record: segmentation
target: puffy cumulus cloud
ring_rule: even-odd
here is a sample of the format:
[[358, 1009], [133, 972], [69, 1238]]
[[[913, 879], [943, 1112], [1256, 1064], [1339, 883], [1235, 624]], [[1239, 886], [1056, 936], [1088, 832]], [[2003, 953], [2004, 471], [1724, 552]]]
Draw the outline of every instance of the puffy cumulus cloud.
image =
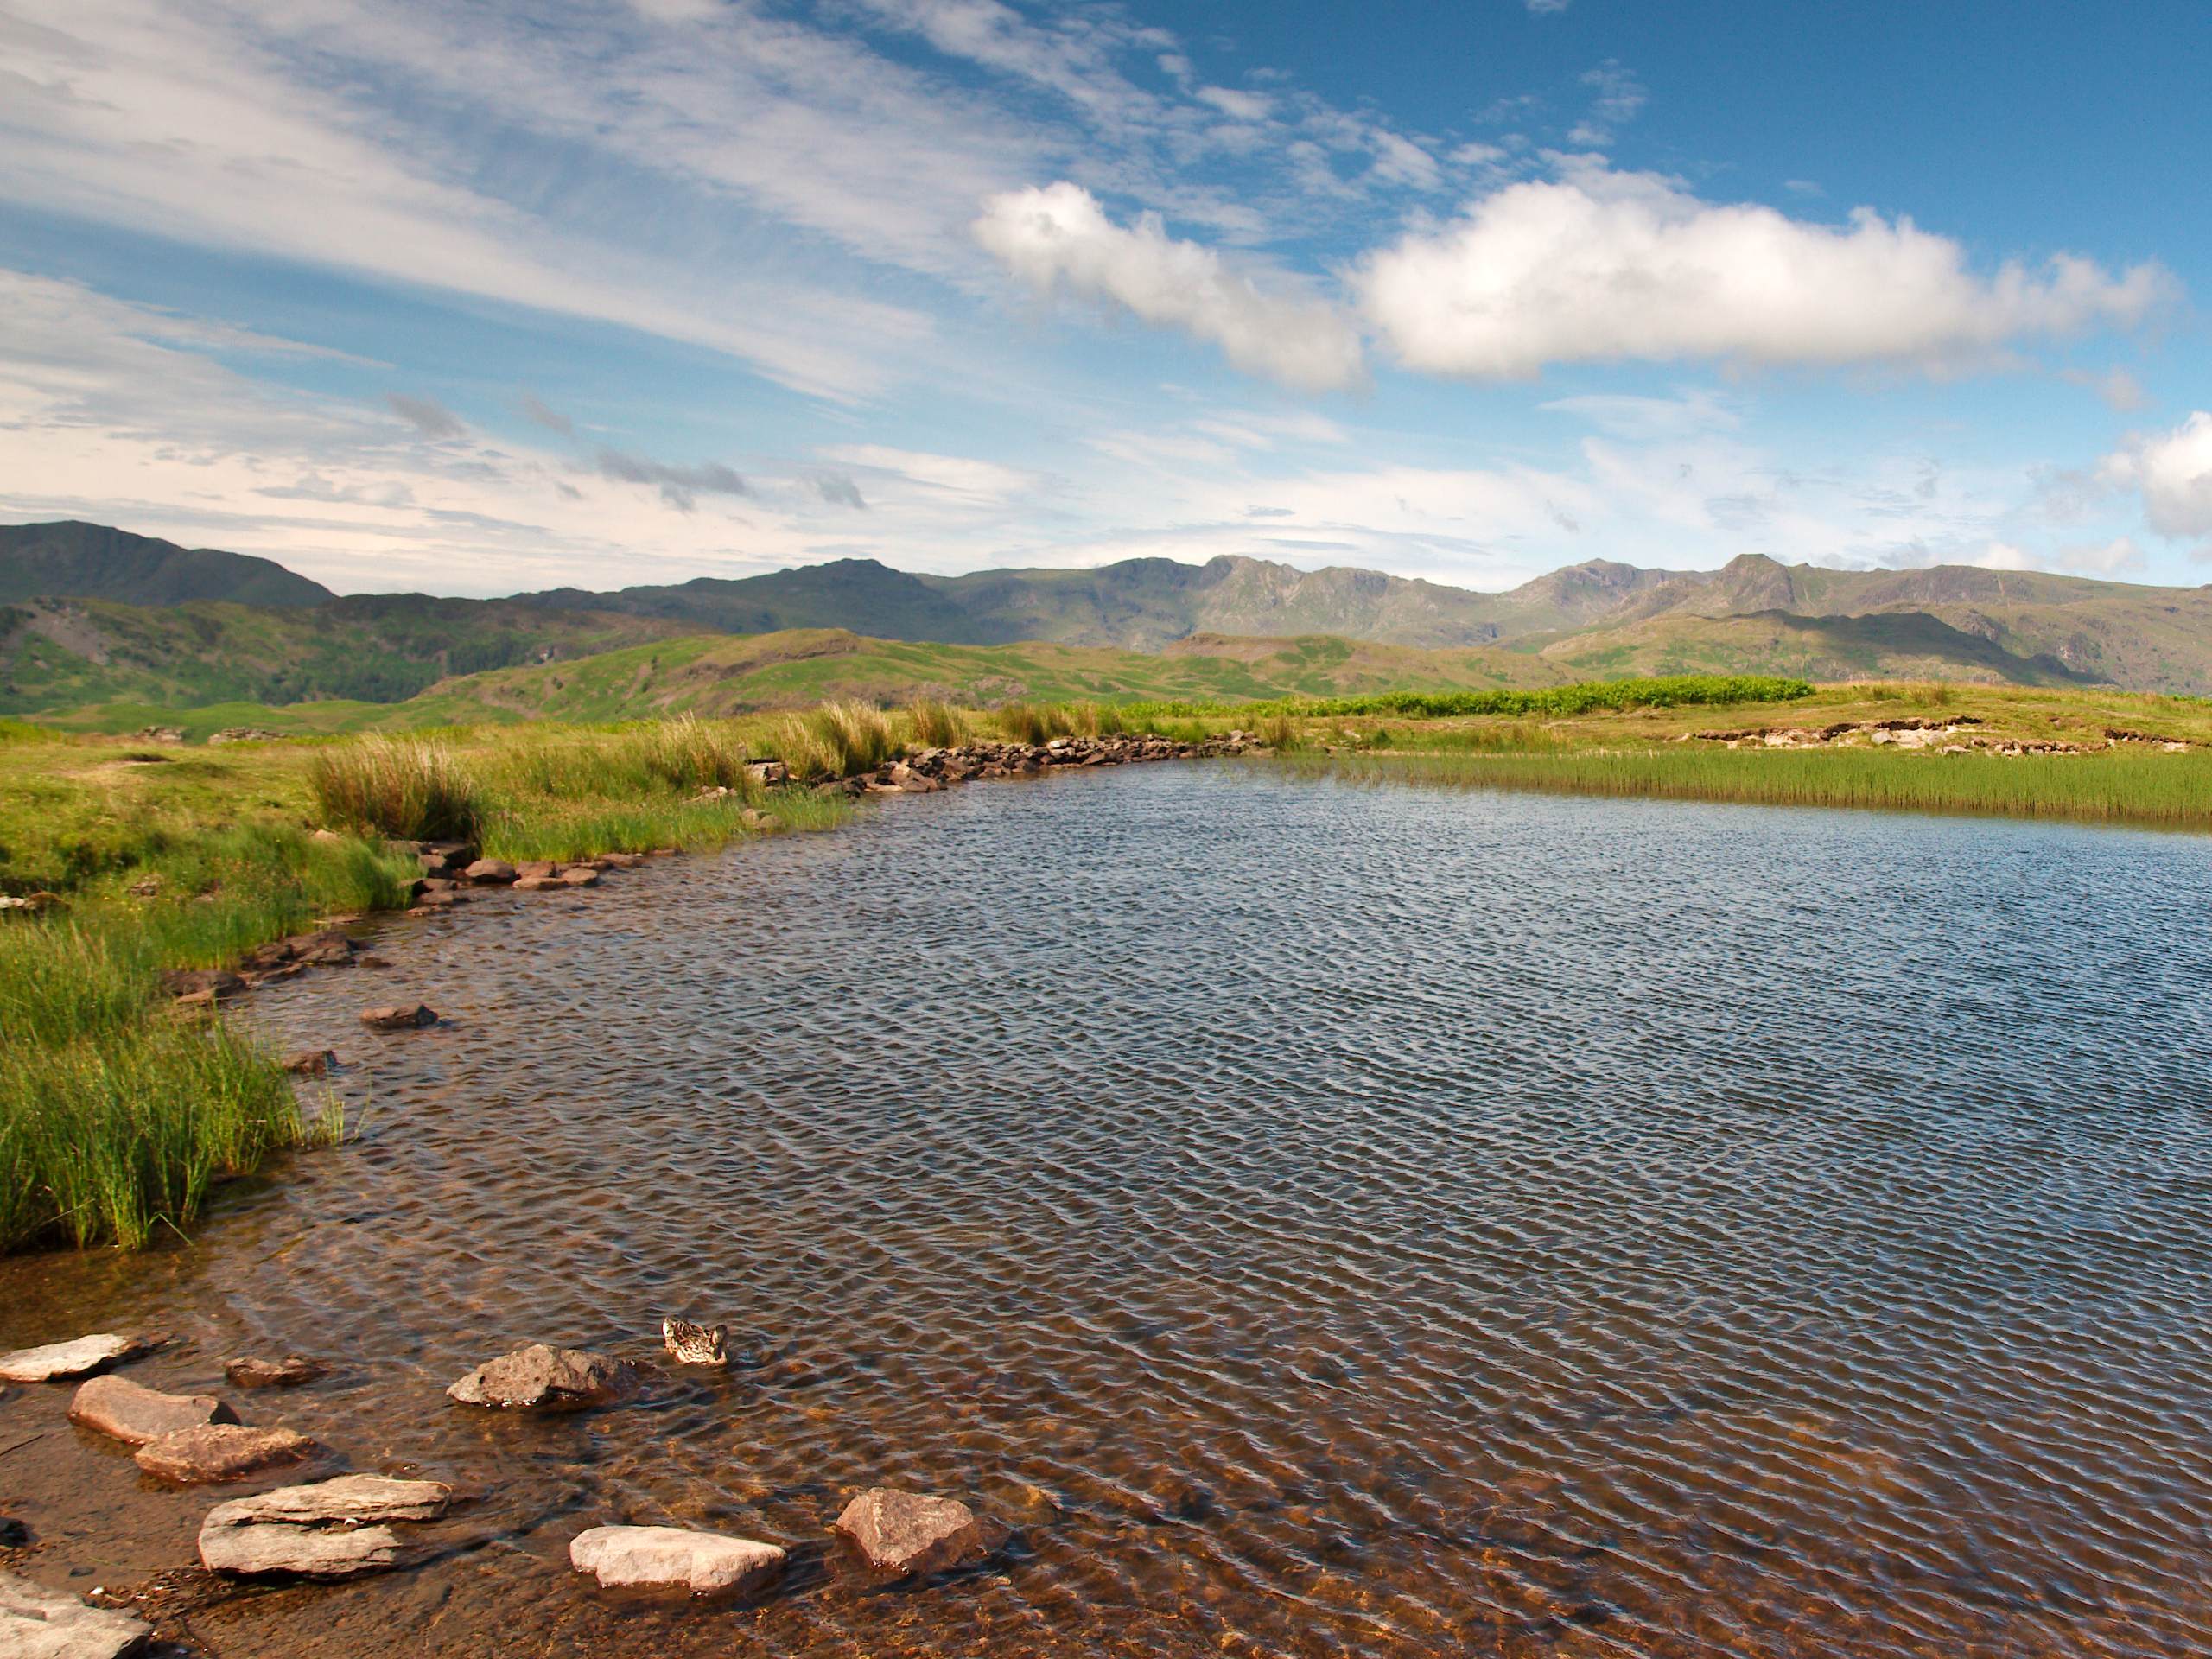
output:
[[993, 195], [972, 228], [977, 242], [1009, 271], [1042, 295], [1061, 289], [1124, 308], [1148, 324], [1173, 327], [1219, 346], [1233, 365], [1303, 391], [1351, 388], [1364, 380], [1363, 345], [1351, 322], [1332, 307], [1310, 297], [1265, 289], [1250, 276], [1231, 268], [1215, 250], [1168, 236], [1158, 215], [1146, 213], [1129, 228], [1116, 225], [1090, 192], [1068, 181]]
[[1986, 278], [1970, 270], [1960, 244], [1862, 207], [1842, 227], [1795, 219], [1766, 206], [1708, 204], [1662, 177], [1569, 162], [1557, 179], [1514, 183], [1478, 200], [1455, 223], [1419, 227], [1364, 261], [1355, 279], [1363, 312], [1401, 361], [1413, 370], [1475, 379], [1531, 378], [1548, 365], [1601, 361], [1713, 359], [1758, 365], [1902, 364], [1936, 370], [1990, 360], [2010, 341], [2105, 324], [2133, 325], [2170, 295], [2174, 283], [2160, 266], [2138, 265], [2116, 276], [2088, 259], [2060, 255], [2038, 271], [2010, 262]]
[[2212, 556], [2212, 413], [2199, 410], [2171, 432], [2134, 438], [2127, 447], [2106, 457], [2098, 468], [2097, 480], [2109, 486], [2139, 490], [2146, 522], [2158, 534], [2177, 539], [2208, 538], [2204, 552]]

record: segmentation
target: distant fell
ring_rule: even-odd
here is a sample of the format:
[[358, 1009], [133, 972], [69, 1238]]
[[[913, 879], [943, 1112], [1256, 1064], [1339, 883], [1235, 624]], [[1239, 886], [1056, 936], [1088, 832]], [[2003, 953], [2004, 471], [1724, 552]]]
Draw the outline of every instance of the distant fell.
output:
[[334, 599], [333, 592], [269, 559], [209, 549], [187, 549], [169, 542], [88, 522], [59, 521], [32, 524], [0, 526], [0, 603], [39, 598], [96, 599], [157, 607], [207, 600], [259, 607], [310, 607]]

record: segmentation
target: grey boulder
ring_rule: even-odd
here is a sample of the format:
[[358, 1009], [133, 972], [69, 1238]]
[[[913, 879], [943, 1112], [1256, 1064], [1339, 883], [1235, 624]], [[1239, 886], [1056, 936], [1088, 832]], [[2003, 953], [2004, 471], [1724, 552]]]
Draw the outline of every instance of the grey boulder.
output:
[[120, 1611], [89, 1606], [73, 1597], [51, 1592], [20, 1575], [0, 1571], [0, 1654], [10, 1659], [120, 1659], [143, 1651], [152, 1634], [150, 1625]]
[[580, 1534], [570, 1542], [570, 1561], [577, 1570], [592, 1573], [602, 1586], [679, 1590], [698, 1594], [753, 1591], [778, 1577], [785, 1566], [785, 1550], [772, 1544], [715, 1533], [661, 1526], [601, 1526]]
[[209, 1512], [198, 1535], [201, 1563], [212, 1571], [243, 1576], [276, 1574], [339, 1579], [405, 1566], [421, 1555], [421, 1543], [392, 1529], [397, 1525], [435, 1521], [446, 1512], [452, 1490], [443, 1483], [365, 1475], [353, 1475], [264, 1492], [219, 1504]]
[[499, 1408], [571, 1408], [612, 1403], [627, 1397], [638, 1386], [637, 1370], [629, 1362], [613, 1357], [537, 1344], [484, 1363], [455, 1381], [446, 1392], [459, 1403]]

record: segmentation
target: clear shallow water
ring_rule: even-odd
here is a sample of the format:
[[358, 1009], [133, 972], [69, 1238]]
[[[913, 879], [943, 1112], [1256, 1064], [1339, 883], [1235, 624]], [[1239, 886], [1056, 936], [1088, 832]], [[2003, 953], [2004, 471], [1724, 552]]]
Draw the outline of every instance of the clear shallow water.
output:
[[[847, 831], [653, 866], [576, 896], [505, 896], [383, 936], [391, 968], [315, 975], [256, 995], [254, 1016], [285, 1042], [336, 1047], [365, 1136], [232, 1203], [188, 1251], [0, 1263], [0, 1342], [154, 1322], [185, 1338], [133, 1374], [165, 1387], [216, 1383], [226, 1353], [302, 1350], [334, 1363], [316, 1389], [239, 1397], [250, 1417], [316, 1433], [362, 1467], [410, 1467], [461, 1483], [493, 1543], [406, 1576], [237, 1599], [193, 1616], [201, 1639], [228, 1654], [854, 1654], [2177, 1655], [2212, 1649], [2212, 842], [1999, 823], [1333, 787], [1188, 765], [898, 799]], [[65, 1429], [0, 1463], [45, 1546], [35, 1560], [112, 1585], [186, 1560], [205, 1498], [142, 1491], [127, 1460]], [[715, 1380], [667, 1376], [635, 1408], [550, 1423], [464, 1414], [439, 1391], [467, 1365], [530, 1338], [652, 1355], [664, 1312], [724, 1319], [756, 1362]], [[666, 1611], [607, 1601], [566, 1572], [567, 1538], [607, 1519], [714, 1525], [805, 1548], [784, 1592], [759, 1607]], [[879, 1481], [976, 1495], [1022, 1529], [999, 1570], [914, 1591], [870, 1590], [818, 1548], [847, 1491]], [[364, 1036], [355, 1011], [406, 993], [448, 1014], [434, 1032]], [[0, 1440], [54, 1428], [59, 1398], [35, 1389], [0, 1403]]]

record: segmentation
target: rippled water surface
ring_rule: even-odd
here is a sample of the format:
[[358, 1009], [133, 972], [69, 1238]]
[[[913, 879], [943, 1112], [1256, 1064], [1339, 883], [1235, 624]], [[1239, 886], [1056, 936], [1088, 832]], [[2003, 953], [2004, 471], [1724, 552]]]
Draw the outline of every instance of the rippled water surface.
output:
[[[1185, 765], [897, 799], [846, 831], [657, 864], [576, 895], [503, 895], [378, 936], [388, 966], [318, 974], [256, 994], [251, 1016], [286, 1043], [333, 1046], [362, 1138], [228, 1201], [189, 1249], [0, 1266], [3, 1345], [112, 1325], [162, 1325], [183, 1340], [132, 1374], [165, 1386], [217, 1383], [226, 1354], [304, 1351], [334, 1365], [316, 1389], [241, 1401], [372, 1467], [418, 1469], [461, 1484], [490, 1541], [405, 1576], [232, 1599], [193, 1615], [198, 1637], [226, 1654], [2197, 1655], [2212, 1649], [2212, 843], [2012, 823], [1333, 787]], [[118, 1584], [185, 1560], [206, 1497], [144, 1491], [123, 1457], [64, 1428], [0, 1464], [41, 1540], [41, 1569]], [[550, 1422], [467, 1414], [440, 1392], [464, 1368], [530, 1338], [652, 1356], [664, 1312], [728, 1319], [747, 1360], [722, 1378], [661, 1375], [635, 1407]], [[707, 1524], [804, 1548], [783, 1592], [758, 1606], [672, 1609], [611, 1602], [565, 1569], [568, 1537], [607, 1519]], [[903, 1591], [870, 1588], [821, 1546], [846, 1493], [880, 1481], [975, 1496], [1021, 1529], [1011, 1555], [982, 1573]], [[448, 1018], [423, 1033], [365, 1036], [356, 1010], [407, 994]], [[0, 1405], [3, 1439], [55, 1429], [58, 1396], [32, 1389]]]

